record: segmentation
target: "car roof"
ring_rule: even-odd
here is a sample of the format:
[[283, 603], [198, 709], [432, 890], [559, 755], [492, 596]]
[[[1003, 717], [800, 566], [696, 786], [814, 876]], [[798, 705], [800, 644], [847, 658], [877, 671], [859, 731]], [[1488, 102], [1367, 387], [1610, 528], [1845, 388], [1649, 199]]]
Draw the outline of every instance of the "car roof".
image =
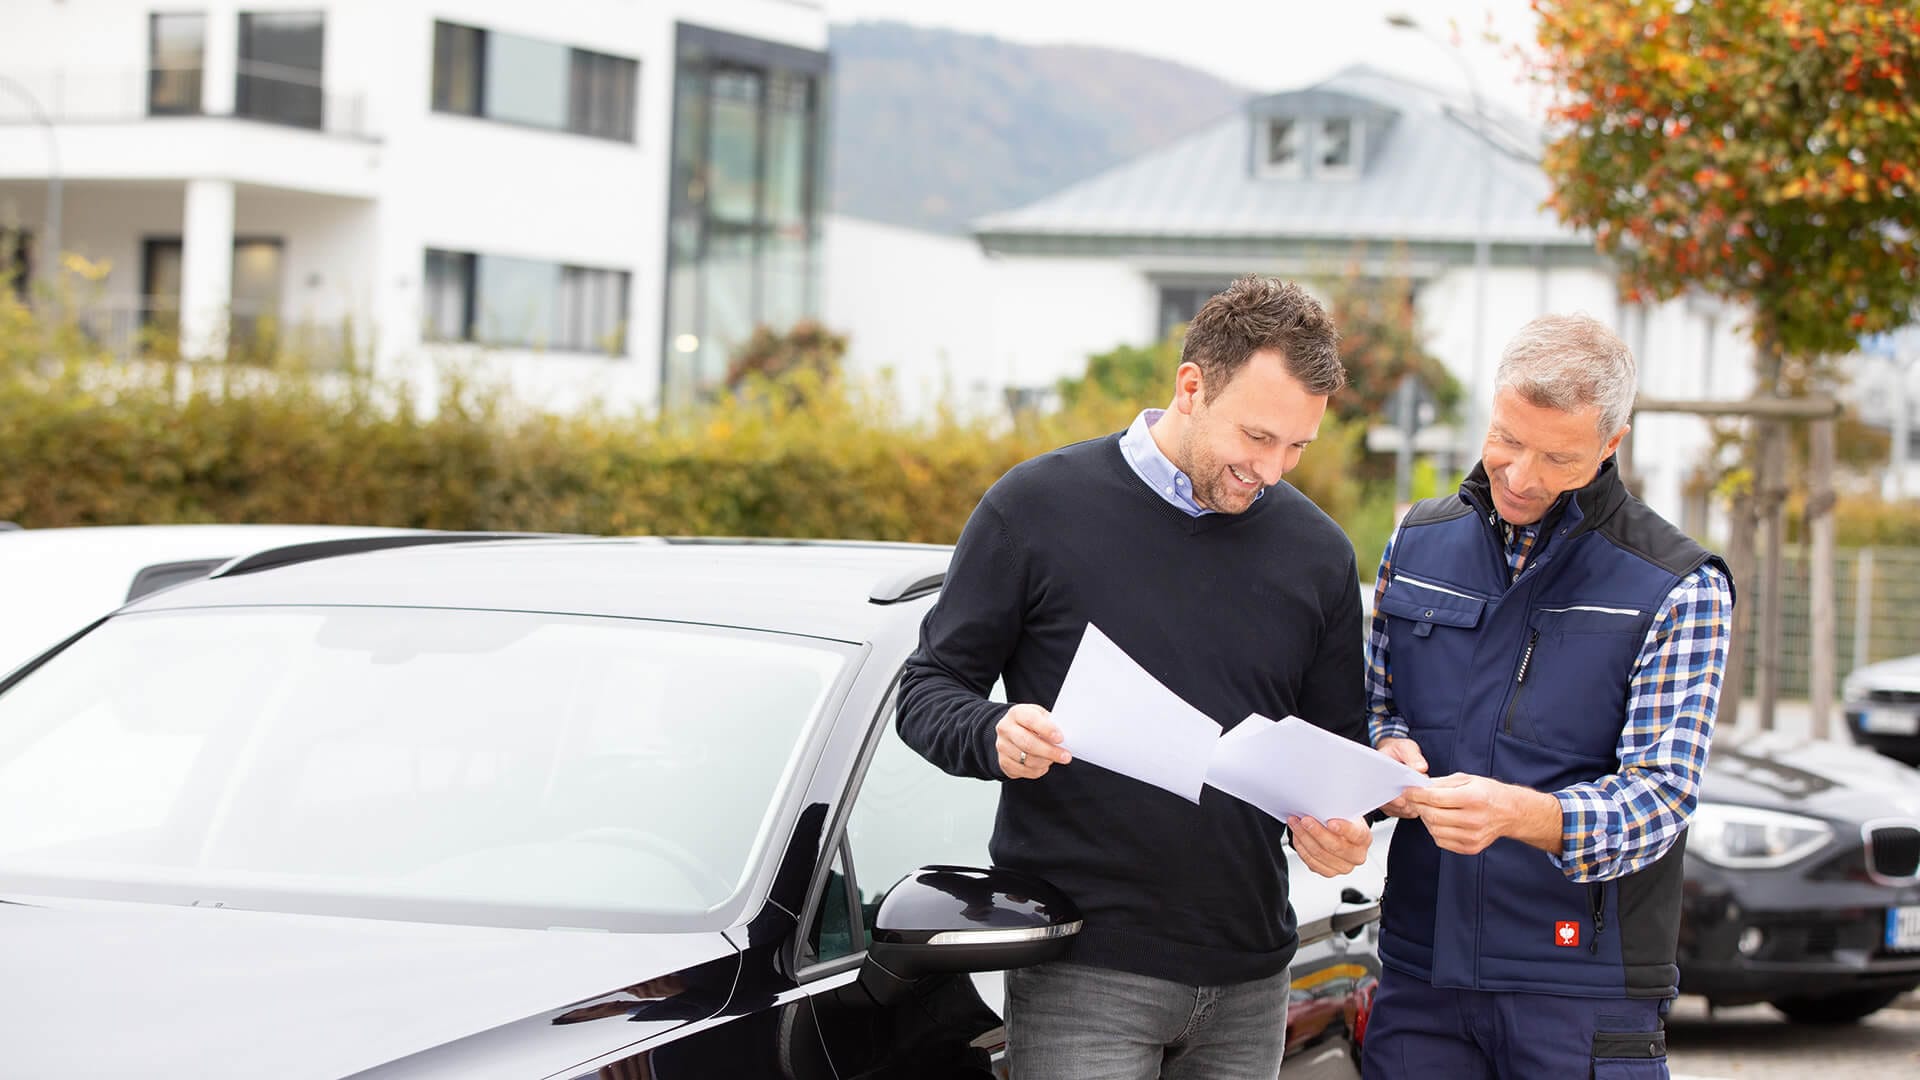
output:
[[333, 555], [252, 572], [231, 572], [178, 586], [127, 606], [131, 612], [241, 605], [356, 605], [539, 611], [749, 627], [854, 642], [869, 640], [909, 608], [917, 619], [919, 606], [879, 601], [915, 599], [933, 592], [951, 554], [943, 546], [847, 542], [641, 538], [525, 538], [474, 540]]
[[346, 538], [408, 534], [415, 531], [372, 527], [267, 524], [239, 525], [208, 524], [69, 527], [45, 529], [0, 530], [0, 596], [6, 597], [4, 617], [0, 617], [0, 675], [124, 604], [134, 579], [144, 569], [166, 563], [234, 558], [285, 545]]

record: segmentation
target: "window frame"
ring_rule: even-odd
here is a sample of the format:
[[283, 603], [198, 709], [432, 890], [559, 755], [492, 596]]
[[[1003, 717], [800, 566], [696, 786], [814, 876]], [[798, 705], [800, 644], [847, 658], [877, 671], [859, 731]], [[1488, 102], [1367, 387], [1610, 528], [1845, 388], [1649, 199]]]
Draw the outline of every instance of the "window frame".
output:
[[[1269, 115], [1261, 118], [1261, 123], [1256, 129], [1255, 153], [1260, 175], [1270, 178], [1296, 179], [1306, 175], [1306, 163], [1311, 148], [1307, 128], [1301, 124], [1302, 117], [1291, 115]], [[1275, 126], [1283, 123], [1289, 125], [1288, 142], [1294, 154], [1288, 161], [1275, 163], [1272, 159]]]
[[[204, 114], [204, 79], [206, 70], [207, 14], [204, 10], [150, 11], [148, 20], [147, 79], [146, 116], [197, 116]], [[155, 101], [163, 74], [189, 69], [161, 68], [159, 52], [160, 38], [158, 30], [163, 20], [181, 20], [196, 19], [199, 24], [199, 64], [193, 70], [197, 77], [192, 81], [191, 103], [161, 105]]]
[[[1356, 178], [1360, 173], [1366, 145], [1365, 137], [1366, 125], [1361, 117], [1349, 113], [1319, 117], [1314, 128], [1313, 151], [1313, 171], [1316, 176], [1332, 179]], [[1345, 122], [1348, 128], [1347, 141], [1347, 160], [1338, 164], [1328, 163], [1325, 146], [1332, 142], [1328, 133], [1328, 126], [1338, 122]]]
[[[638, 147], [642, 63], [639, 58], [585, 48], [542, 37], [507, 33], [446, 19], [435, 19], [429, 79], [429, 107], [432, 114], [470, 118], [525, 130], [571, 135]], [[563, 86], [564, 105], [562, 119], [553, 125], [495, 115], [489, 109], [492, 93], [493, 40], [496, 34], [565, 50], [568, 57]], [[452, 47], [443, 48], [457, 32], [473, 36], [472, 111], [452, 107], [452, 73], [443, 62], [451, 58]]]
[[[803, 985], [856, 969], [864, 962], [869, 946], [866, 925], [859, 909], [858, 875], [846, 830], [891, 716], [896, 712], [904, 662], [893, 675], [875, 716], [871, 719], [852, 772], [824, 835], [832, 839], [823, 845], [808, 885], [807, 899], [800, 910], [787, 964], [796, 982]], [[823, 960], [815, 954], [810, 943], [825, 900], [830, 874], [837, 859], [844, 864], [851, 947], [846, 955]]]
[[[269, 9], [254, 11], [241, 11], [236, 14], [235, 60], [233, 116], [240, 118], [317, 131], [327, 130], [328, 96], [326, 89], [326, 63], [327, 13], [325, 9]], [[263, 64], [295, 71], [299, 69], [273, 61], [250, 58], [247, 50], [254, 41], [255, 20], [290, 20], [308, 17], [313, 20], [318, 39], [316, 66], [312, 71], [313, 82], [308, 87], [294, 80], [248, 71], [249, 64]], [[309, 117], [280, 103], [279, 95], [261, 95], [255, 81], [261, 89], [277, 85], [309, 90], [313, 98], [313, 115]], [[250, 99], [266, 96], [265, 104]]]

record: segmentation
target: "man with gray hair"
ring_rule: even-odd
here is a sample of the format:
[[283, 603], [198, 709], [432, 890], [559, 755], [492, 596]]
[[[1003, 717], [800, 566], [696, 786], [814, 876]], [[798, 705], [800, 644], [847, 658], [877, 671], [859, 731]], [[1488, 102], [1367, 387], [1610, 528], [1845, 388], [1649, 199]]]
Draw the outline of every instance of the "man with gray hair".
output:
[[1437, 778], [1385, 807], [1401, 820], [1391, 845], [1379, 952], [1384, 970], [1365, 1040], [1364, 1077], [1665, 1076], [1664, 1017], [1678, 986], [1676, 957], [1685, 831], [1696, 804], [1724, 672], [1733, 591], [1725, 565], [1625, 490], [1613, 456], [1628, 428], [1636, 383], [1635, 359], [1619, 339], [1591, 317], [1535, 318], [1504, 351], [1481, 461], [1454, 495], [1421, 501], [1407, 513], [1380, 564], [1368, 647], [1369, 735], [1376, 748]]

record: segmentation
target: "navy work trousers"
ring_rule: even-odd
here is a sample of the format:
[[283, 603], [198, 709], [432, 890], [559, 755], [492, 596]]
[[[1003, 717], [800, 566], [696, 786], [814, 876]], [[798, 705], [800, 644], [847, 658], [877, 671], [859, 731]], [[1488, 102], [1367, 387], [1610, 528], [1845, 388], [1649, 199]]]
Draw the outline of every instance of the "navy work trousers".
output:
[[1666, 1080], [1668, 1076], [1663, 1019], [1671, 999], [1601, 999], [1546, 994], [1435, 988], [1419, 978], [1387, 968], [1376, 993], [1363, 1044], [1363, 1079], [1368, 1080], [1445, 1077], [1449, 1080]]

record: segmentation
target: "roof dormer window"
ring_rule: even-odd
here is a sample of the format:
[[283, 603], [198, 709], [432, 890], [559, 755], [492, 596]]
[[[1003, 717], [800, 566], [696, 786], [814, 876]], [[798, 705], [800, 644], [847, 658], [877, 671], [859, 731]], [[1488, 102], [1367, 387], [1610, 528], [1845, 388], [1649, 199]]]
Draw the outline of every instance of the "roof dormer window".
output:
[[1357, 173], [1362, 126], [1351, 116], [1325, 117], [1320, 123], [1315, 155], [1316, 173], [1328, 177], [1351, 176]]
[[1274, 117], [1267, 119], [1261, 170], [1263, 175], [1275, 177], [1297, 177], [1303, 174], [1304, 156], [1305, 130], [1293, 117]]
[[1344, 179], [1358, 176], [1364, 159], [1366, 123], [1363, 117], [1349, 113], [1319, 114], [1264, 115], [1255, 119], [1255, 159], [1258, 176], [1275, 179]]

